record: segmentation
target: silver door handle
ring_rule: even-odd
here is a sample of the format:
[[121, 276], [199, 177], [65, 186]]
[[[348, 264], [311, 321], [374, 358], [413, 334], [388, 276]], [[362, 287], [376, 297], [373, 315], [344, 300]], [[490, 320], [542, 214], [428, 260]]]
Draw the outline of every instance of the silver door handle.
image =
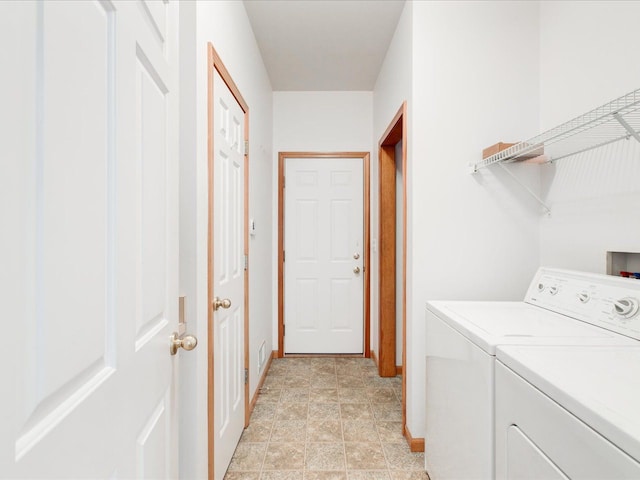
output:
[[353, 271], [355, 274], [359, 274], [361, 270], [360, 271], [360, 267], [356, 266], [357, 267], [354, 267]]

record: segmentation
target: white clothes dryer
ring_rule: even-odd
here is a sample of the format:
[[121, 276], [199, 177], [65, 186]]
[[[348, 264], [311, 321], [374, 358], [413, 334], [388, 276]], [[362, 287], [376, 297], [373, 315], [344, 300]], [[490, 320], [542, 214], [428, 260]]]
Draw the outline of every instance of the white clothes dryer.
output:
[[[597, 310], [602, 307], [597, 300], [601, 290], [630, 285], [631, 280], [556, 269], [540, 268], [533, 279], [523, 302], [457, 302], [435, 301], [427, 303], [426, 326], [426, 390], [425, 467], [432, 480], [495, 479], [495, 427], [494, 404], [496, 348], [501, 345], [636, 345], [637, 340], [602, 327]], [[640, 293], [640, 281], [633, 285]], [[619, 308], [627, 308], [626, 303]]]
[[597, 479], [640, 479], [640, 341], [637, 346], [507, 346], [498, 348], [496, 367], [496, 479], [524, 480]]

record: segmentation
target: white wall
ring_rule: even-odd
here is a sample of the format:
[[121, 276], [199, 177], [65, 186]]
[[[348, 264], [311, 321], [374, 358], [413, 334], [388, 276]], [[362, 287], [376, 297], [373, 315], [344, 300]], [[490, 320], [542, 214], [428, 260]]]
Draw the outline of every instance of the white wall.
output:
[[[552, 211], [551, 216], [541, 218], [541, 264], [604, 273], [606, 268], [606, 250], [640, 252], [640, 223], [634, 220], [640, 210], [640, 145], [632, 139], [563, 160], [543, 168], [543, 189]], [[640, 44], [640, 31], [637, 27], [637, 20], [640, 16], [640, 2], [590, 2], [559, 1], [541, 3], [541, 128], [551, 128], [640, 87], [640, 63], [634, 60], [631, 46]]]
[[[373, 100], [371, 92], [344, 91], [338, 92], [288, 92], [273, 92], [273, 177], [277, 179], [278, 153], [284, 151], [311, 152], [371, 152]], [[273, 263], [273, 298], [277, 299], [277, 257], [274, 246]], [[273, 344], [277, 350], [277, 303], [274, 299], [273, 320]], [[277, 213], [274, 213], [273, 225], [274, 231], [273, 244], [277, 246]], [[274, 212], [277, 212], [277, 192], [274, 191], [272, 202]]]
[[273, 137], [274, 157], [277, 167], [277, 156], [279, 151], [303, 151], [326, 152], [371, 151], [372, 103], [372, 93], [343, 91], [337, 92], [305, 92], [281, 91], [273, 93]]
[[[195, 28], [195, 38], [185, 31], [181, 37], [190, 43], [196, 58], [181, 63], [181, 78], [186, 79], [189, 91], [181, 95], [183, 128], [181, 132], [181, 162], [186, 166], [181, 169], [181, 235], [181, 293], [187, 296], [189, 331], [198, 336], [199, 344], [189, 361], [196, 364], [190, 374], [196, 376], [181, 381], [197, 386], [189, 391], [198, 398], [193, 411], [181, 408], [181, 415], [192, 417], [183, 419], [186, 430], [196, 424], [192, 439], [180, 439], [185, 442], [181, 448], [181, 478], [207, 478], [207, 310], [207, 162], [207, 43], [211, 41], [249, 106], [250, 118], [249, 215], [257, 221], [258, 234], [250, 240], [249, 284], [250, 298], [249, 314], [250, 376], [250, 396], [254, 395], [259, 378], [256, 372], [258, 349], [264, 340], [267, 352], [272, 351], [272, 299], [270, 289], [263, 287], [272, 283], [272, 214], [271, 209], [272, 187], [272, 99], [270, 83], [242, 2], [231, 1], [199, 2], [182, 1], [181, 7], [192, 20], [183, 22], [183, 28]], [[186, 465], [189, 459], [193, 460], [193, 465]]]
[[[466, 166], [480, 157], [483, 148], [498, 141], [518, 141], [538, 132], [539, 66], [539, 4], [532, 2], [461, 2], [435, 1], [413, 3], [413, 127], [409, 134], [412, 150], [409, 174], [409, 222], [411, 226], [411, 283], [408, 287], [407, 364], [407, 405], [408, 427], [414, 437], [424, 437], [424, 322], [426, 301], [440, 299], [520, 300], [539, 262], [539, 207], [504, 172], [491, 168], [474, 175], [467, 174]], [[539, 166], [514, 166], [513, 170], [535, 189], [539, 187]]]
[[[408, 101], [408, 131], [412, 132], [411, 112], [413, 107], [411, 100], [412, 78], [412, 18], [413, 6], [412, 2], [407, 2], [400, 17], [398, 24], [376, 82], [373, 93], [373, 123], [371, 179], [371, 238], [372, 242], [371, 263], [371, 349], [377, 353], [379, 349], [379, 313], [378, 309], [379, 297], [379, 252], [377, 248], [379, 232], [378, 212], [379, 208], [379, 198], [378, 143], [387, 128], [404, 101]], [[407, 248], [408, 262], [411, 263], [411, 239], [409, 235]], [[411, 281], [410, 274], [411, 266], [407, 264], [407, 288]], [[409, 169], [411, 162], [411, 145], [408, 145]], [[412, 231], [412, 226], [408, 225], [408, 232]], [[402, 344], [400, 336], [397, 343]], [[401, 347], [397, 353], [401, 354]]]

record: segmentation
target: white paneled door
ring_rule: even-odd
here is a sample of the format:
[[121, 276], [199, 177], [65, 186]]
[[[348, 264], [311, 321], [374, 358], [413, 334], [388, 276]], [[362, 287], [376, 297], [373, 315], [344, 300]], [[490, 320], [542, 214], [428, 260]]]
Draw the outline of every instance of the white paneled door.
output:
[[0, 7], [0, 39], [4, 49], [0, 90], [11, 99], [0, 111], [4, 133], [0, 185], [2, 200], [2, 297], [5, 338], [0, 373], [0, 475], [4, 478], [133, 478], [166, 479], [177, 478], [176, 361], [169, 353], [169, 336], [177, 329], [178, 279], [177, 206], [177, 5], [173, 1], [4, 1]]
[[364, 263], [363, 230], [363, 158], [285, 158], [284, 217], [284, 343], [285, 353], [363, 353], [363, 276]]
[[215, 296], [213, 320], [214, 370], [214, 458], [215, 480], [223, 478], [244, 428], [245, 400], [244, 375], [244, 267], [244, 112], [216, 69], [213, 79], [213, 145], [214, 150], [213, 165], [214, 204], [213, 215], [213, 263], [212, 296]]

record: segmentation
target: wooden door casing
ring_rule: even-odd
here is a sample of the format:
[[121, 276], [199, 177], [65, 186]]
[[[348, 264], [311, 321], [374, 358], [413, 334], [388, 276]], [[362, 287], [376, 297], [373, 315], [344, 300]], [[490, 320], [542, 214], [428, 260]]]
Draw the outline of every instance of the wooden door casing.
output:
[[284, 327], [283, 323], [284, 315], [284, 184], [285, 158], [361, 158], [363, 163], [364, 189], [364, 221], [363, 262], [364, 268], [363, 272], [364, 332], [364, 350], [362, 357], [370, 358], [370, 234], [370, 165], [368, 152], [279, 152], [278, 177], [278, 349], [277, 354], [281, 359], [284, 355]]

